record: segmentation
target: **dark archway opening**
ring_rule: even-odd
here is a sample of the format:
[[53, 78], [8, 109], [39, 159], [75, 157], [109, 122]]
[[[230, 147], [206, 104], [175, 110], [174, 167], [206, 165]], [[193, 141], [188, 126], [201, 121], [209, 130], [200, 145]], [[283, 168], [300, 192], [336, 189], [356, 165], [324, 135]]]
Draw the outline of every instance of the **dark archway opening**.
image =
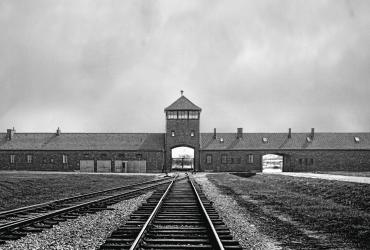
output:
[[272, 154], [267, 154], [262, 156], [262, 171], [267, 173], [282, 172], [283, 170], [284, 158], [282, 155]]
[[172, 148], [171, 153], [171, 169], [174, 170], [183, 170], [185, 171], [194, 169], [194, 149], [190, 147], [183, 146], [179, 147]]

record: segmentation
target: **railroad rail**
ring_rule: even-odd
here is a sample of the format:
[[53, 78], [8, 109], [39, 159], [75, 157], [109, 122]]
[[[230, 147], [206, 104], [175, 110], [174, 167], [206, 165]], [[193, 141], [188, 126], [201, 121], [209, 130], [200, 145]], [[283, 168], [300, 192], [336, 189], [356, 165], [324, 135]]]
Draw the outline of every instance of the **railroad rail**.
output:
[[229, 230], [220, 218], [212, 205], [190, 177], [177, 181], [173, 180], [165, 190], [157, 190], [147, 201], [147, 202], [131, 215], [129, 220], [115, 231], [111, 235], [100, 248], [101, 250], [118, 249], [128, 249], [132, 250], [137, 249], [242, 249], [238, 242], [233, 239]]
[[156, 180], [139, 183], [101, 191], [48, 202], [31, 206], [16, 209], [2, 212], [0, 214], [0, 244], [5, 242], [7, 240], [15, 240], [20, 238], [31, 232], [39, 232], [46, 228], [50, 228], [62, 221], [76, 218], [82, 214], [88, 213], [92, 213], [106, 209], [110, 205], [117, 203], [123, 200], [138, 196], [150, 190], [155, 189], [166, 184], [171, 183], [174, 178], [166, 178], [164, 179]]

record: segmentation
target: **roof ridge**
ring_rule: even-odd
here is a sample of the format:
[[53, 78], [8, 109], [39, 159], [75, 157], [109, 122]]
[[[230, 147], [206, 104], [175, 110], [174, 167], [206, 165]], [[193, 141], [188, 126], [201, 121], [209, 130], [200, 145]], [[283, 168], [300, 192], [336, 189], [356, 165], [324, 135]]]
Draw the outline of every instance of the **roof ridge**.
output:
[[183, 95], [182, 95], [175, 101], [172, 104], [165, 108], [165, 111], [172, 110], [192, 110], [201, 111], [201, 109], [200, 107], [196, 105], [186, 97]]

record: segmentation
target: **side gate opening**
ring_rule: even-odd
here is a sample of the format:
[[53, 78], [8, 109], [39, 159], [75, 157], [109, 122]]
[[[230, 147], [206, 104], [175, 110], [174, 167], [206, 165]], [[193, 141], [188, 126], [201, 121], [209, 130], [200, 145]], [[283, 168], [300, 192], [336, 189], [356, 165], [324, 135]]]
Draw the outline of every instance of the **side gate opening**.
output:
[[185, 171], [194, 169], [194, 149], [190, 147], [180, 146], [182, 147], [176, 147], [171, 150], [171, 169], [174, 170], [183, 170]]
[[285, 156], [273, 154], [267, 154], [262, 156], [262, 171], [265, 172], [281, 172], [283, 171], [284, 157]]

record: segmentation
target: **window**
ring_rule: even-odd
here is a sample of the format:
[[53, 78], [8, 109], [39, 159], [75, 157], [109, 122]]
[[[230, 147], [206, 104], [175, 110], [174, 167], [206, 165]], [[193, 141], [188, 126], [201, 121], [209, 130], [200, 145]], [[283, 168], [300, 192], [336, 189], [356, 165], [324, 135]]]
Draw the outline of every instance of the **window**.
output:
[[264, 143], [268, 143], [268, 138], [264, 137], [262, 139], [263, 144]]
[[227, 163], [229, 164], [233, 164], [234, 163], [234, 159], [230, 157], [227, 159]]
[[171, 131], [171, 136], [174, 137], [175, 135], [175, 131]]
[[195, 133], [193, 129], [190, 134], [191, 137], [194, 137]]
[[27, 163], [32, 163], [32, 155], [27, 155], [26, 160], [27, 158]]
[[254, 156], [252, 155], [248, 155], [248, 163], [253, 163], [254, 161]]
[[189, 111], [189, 119], [198, 119], [199, 117], [199, 112], [197, 111]]
[[89, 153], [84, 153], [84, 157], [87, 158], [89, 157]]
[[299, 159], [299, 165], [302, 165], [303, 163], [303, 159]]
[[68, 156], [64, 154], [62, 156], [62, 162], [63, 164], [67, 164], [68, 162]]
[[177, 111], [168, 111], [167, 114], [167, 118], [170, 119], [177, 119]]
[[227, 155], [223, 154], [222, 156], [221, 154], [221, 162], [222, 164], [226, 164], [227, 162]]
[[206, 163], [208, 164], [212, 164], [212, 155], [207, 155], [206, 158]]
[[15, 163], [15, 155], [13, 154], [11, 155], [10, 156], [10, 163], [13, 164]]
[[143, 154], [140, 153], [136, 154], [136, 158], [139, 159], [143, 158], [142, 157], [142, 155]]
[[356, 136], [355, 138], [354, 136], [354, 140], [357, 144], [358, 143], [360, 142], [360, 138]]
[[178, 119], [188, 119], [188, 111], [178, 111]]
[[309, 160], [309, 165], [313, 165], [313, 159], [311, 157]]

